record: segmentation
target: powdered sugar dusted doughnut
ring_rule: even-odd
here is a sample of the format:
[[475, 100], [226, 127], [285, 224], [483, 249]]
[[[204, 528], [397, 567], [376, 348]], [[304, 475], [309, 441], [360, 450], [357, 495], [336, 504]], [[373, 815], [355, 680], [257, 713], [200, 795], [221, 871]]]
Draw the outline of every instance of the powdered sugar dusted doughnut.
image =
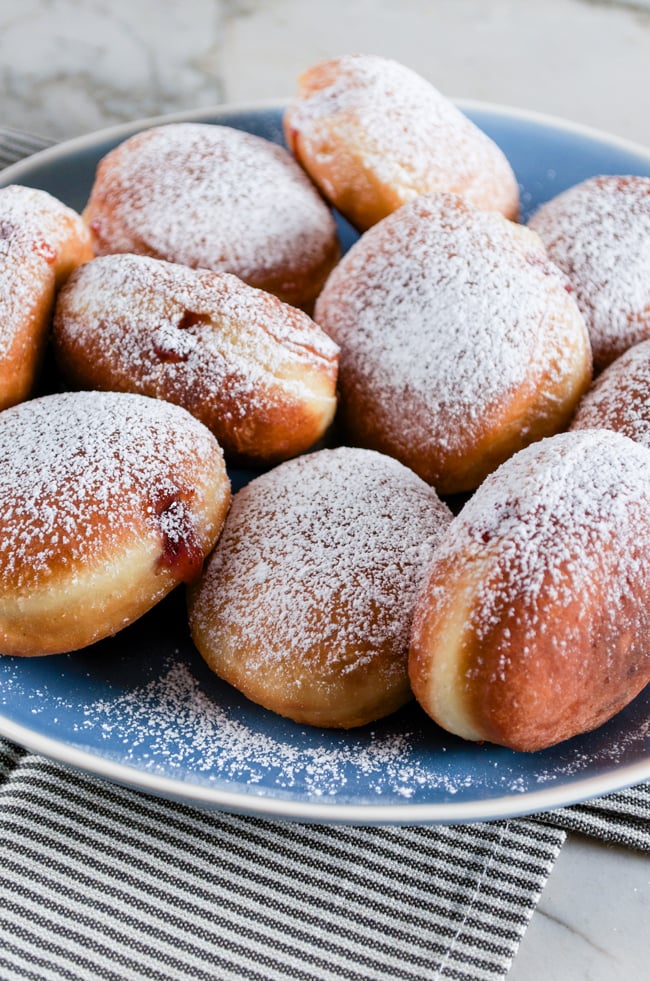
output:
[[650, 449], [650, 339], [631, 347], [605, 369], [582, 398], [571, 426], [572, 429], [604, 428], [620, 432]]
[[92, 257], [89, 233], [79, 215], [46, 192], [18, 185], [10, 185], [0, 190], [0, 409], [13, 405], [28, 397], [33, 388], [47, 338], [56, 288], [76, 266]]
[[486, 480], [449, 528], [437, 552], [417, 604], [410, 653], [410, 675], [415, 695], [428, 713], [443, 727], [469, 740], [484, 740], [526, 751], [538, 750], [599, 726], [625, 706], [650, 680], [650, 452], [618, 433], [591, 430], [557, 435], [520, 452]]
[[249, 284], [269, 291], [295, 306], [310, 307], [340, 253], [333, 217], [309, 180], [284, 148], [254, 135], [224, 126], [193, 123], [176, 123], [153, 128], [131, 137], [106, 155], [100, 163], [84, 215], [91, 228], [97, 254], [128, 252], [140, 253], [192, 266], [234, 273]]
[[305, 313], [262, 291], [254, 289], [230, 274], [199, 270], [143, 256], [124, 254], [98, 258], [74, 273], [58, 297], [53, 335], [57, 360], [66, 378], [77, 387], [133, 391], [181, 404], [212, 430], [229, 460], [241, 463], [274, 463], [308, 449], [323, 435], [335, 414], [338, 348]]
[[406, 660], [413, 604], [417, 587], [451, 515], [431, 488], [395, 460], [370, 451], [340, 448], [316, 453], [282, 464], [237, 492], [220, 541], [206, 566], [202, 580], [190, 591], [189, 616], [193, 640], [211, 668], [255, 702], [299, 722], [321, 726], [351, 728], [389, 714], [410, 699]]
[[288, 145], [325, 195], [357, 228], [366, 229], [421, 193], [448, 191], [464, 195], [474, 206], [503, 212], [507, 217], [516, 218], [519, 206], [518, 185], [508, 161], [495, 143], [422, 77], [394, 61], [374, 56], [351, 55], [317, 64], [304, 73], [299, 80], [299, 93], [286, 110], [285, 129]]
[[77, 649], [120, 630], [153, 606], [177, 584], [197, 577], [222, 525], [231, 495], [220, 448], [208, 430], [180, 407], [136, 395], [86, 392], [54, 395], [26, 402], [0, 413], [0, 511], [3, 531], [0, 537], [0, 653], [34, 656]]
[[470, 208], [459, 196], [442, 194], [419, 197], [365, 233], [336, 267], [316, 305], [315, 319], [340, 346], [340, 402], [342, 423], [352, 441], [394, 455], [445, 494], [470, 490], [507, 457], [531, 441], [566, 427], [591, 376], [591, 359], [586, 329], [576, 304], [567, 291], [565, 277], [547, 259], [538, 236], [498, 215]]
[[577, 302], [585, 318], [590, 333], [595, 369], [600, 371], [628, 348], [650, 336], [650, 178], [635, 176], [601, 176], [589, 179], [564, 192], [540, 208], [528, 223], [543, 239], [550, 257], [568, 276], [574, 288]]

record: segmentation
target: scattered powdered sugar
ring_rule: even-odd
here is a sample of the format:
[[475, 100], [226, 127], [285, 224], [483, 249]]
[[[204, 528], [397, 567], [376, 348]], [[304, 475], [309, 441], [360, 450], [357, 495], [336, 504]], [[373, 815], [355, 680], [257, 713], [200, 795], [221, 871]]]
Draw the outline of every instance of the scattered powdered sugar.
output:
[[342, 397], [365, 406], [367, 418], [345, 419], [354, 429], [358, 424], [387, 440], [401, 453], [413, 446], [435, 453], [442, 447], [452, 451], [474, 446], [491, 418], [500, 419], [516, 391], [535, 392], [540, 411], [546, 411], [574, 369], [576, 346], [588, 350], [585, 329], [576, 306], [566, 292], [564, 276], [547, 260], [539, 238], [496, 214], [469, 210], [454, 194], [419, 197], [365, 233], [336, 267], [316, 305], [315, 319], [341, 347], [340, 380]]
[[392, 186], [405, 202], [418, 194], [437, 191], [455, 191], [463, 194], [475, 205], [513, 213], [516, 209], [517, 185], [509, 164], [499, 148], [425, 79], [396, 61], [375, 56], [349, 55], [318, 66], [304, 77], [302, 93], [289, 104], [286, 116], [287, 129], [298, 133], [309, 155], [336, 154], [336, 140], [341, 137], [350, 143], [345, 149], [361, 156], [364, 167], [377, 181]]
[[393, 726], [347, 734], [305, 729], [257, 710], [253, 714], [231, 698], [221, 699], [197, 676], [196, 665], [178, 650], [169, 650], [160, 660], [158, 675], [147, 682], [124, 689], [122, 679], [117, 690], [79, 702], [71, 695], [61, 695], [45, 688], [22, 689], [19, 659], [4, 659], [0, 665], [0, 706], [7, 706], [15, 699], [33, 703], [32, 716], [48, 715], [50, 735], [63, 725], [65, 740], [100, 755], [116, 756], [121, 764], [168, 777], [183, 783], [213, 783], [227, 789], [275, 797], [284, 793], [317, 798], [377, 798], [389, 795], [405, 801], [430, 788], [453, 797], [472, 785], [472, 777], [455, 769], [443, 746], [437, 766], [421, 757], [421, 734], [403, 722], [398, 732]]
[[59, 727], [65, 730], [64, 739], [101, 756], [114, 757], [127, 767], [177, 780], [180, 796], [185, 785], [204, 784], [252, 795], [346, 802], [479, 800], [495, 795], [522, 795], [546, 785], [562, 784], [564, 780], [590, 774], [591, 769], [625, 764], [642, 752], [650, 729], [650, 719], [635, 717], [612, 733], [606, 728], [543, 755], [513, 754], [495, 747], [464, 744], [447, 736], [421, 716], [401, 718], [398, 731], [391, 725], [342, 734], [303, 729], [279, 719], [265, 720], [265, 714], [247, 712], [236, 700], [224, 699], [207, 685], [191, 659], [171, 648], [160, 659], [155, 678], [125, 688], [122, 678], [116, 691], [76, 701], [72, 692], [62, 695], [44, 686], [23, 687], [20, 658], [0, 661], [0, 705], [6, 710], [13, 702], [32, 703], [32, 717], [51, 715], [47, 734], [55, 736]]
[[143, 252], [195, 267], [229, 271], [254, 284], [261, 284], [267, 277], [284, 275], [289, 281], [316, 268], [332, 254], [336, 233], [332, 215], [302, 170], [285, 149], [257, 136], [228, 127], [206, 124], [178, 123], [152, 128], [125, 141], [106, 156], [100, 164], [86, 212], [100, 252]]
[[141, 743], [146, 740], [145, 770], [185, 770], [190, 766], [195, 773], [210, 774], [213, 778], [245, 783], [250, 786], [267, 784], [272, 777], [276, 788], [289, 790], [299, 784], [307, 794], [317, 797], [345, 793], [350, 767], [368, 783], [373, 793], [380, 794], [386, 790], [407, 798], [422, 784], [444, 785], [453, 782], [441, 774], [428, 772], [420, 765], [408, 762], [409, 734], [372, 735], [366, 740], [350, 738], [333, 745], [324, 740], [312, 745], [307, 741], [283, 739], [280, 733], [271, 734], [251, 725], [204, 692], [187, 663], [168, 664], [161, 676], [143, 687], [105, 702], [90, 703], [86, 711], [88, 718], [80, 727], [81, 732], [100, 727], [105, 739], [124, 746], [124, 763], [142, 759]]
[[641, 748], [644, 758], [650, 741], [650, 715], [647, 711], [643, 714], [636, 713], [636, 718], [625, 721], [625, 727], [614, 722], [617, 727], [616, 736], [612, 737], [606, 726], [587, 734], [586, 738], [587, 742], [579, 746], [576, 741], [572, 741], [570, 751], [560, 745], [554, 750], [552, 764], [540, 758], [535, 780], [538, 785], [556, 783], [559, 779], [581, 775], [597, 762], [600, 767], [606, 768], [623, 766]]
[[52, 395], [26, 402], [0, 413], [0, 511], [3, 533], [0, 537], [0, 573], [19, 590], [25, 590], [66, 568], [73, 574], [76, 563], [96, 561], [128, 539], [129, 530], [138, 529], [141, 538], [143, 522], [155, 535], [160, 533], [160, 516], [179, 492], [191, 491], [222, 457], [211, 433], [181, 408], [142, 396], [113, 393], [80, 392]]
[[638, 176], [601, 176], [589, 179], [567, 190], [542, 206], [529, 222], [545, 243], [550, 257], [566, 274], [574, 287], [576, 300], [586, 319], [590, 332], [595, 365], [602, 368], [629, 347], [650, 335], [650, 179]]
[[606, 428], [620, 432], [650, 449], [650, 339], [635, 345], [622, 354], [602, 372], [586, 395], [582, 399], [572, 423], [572, 429]]

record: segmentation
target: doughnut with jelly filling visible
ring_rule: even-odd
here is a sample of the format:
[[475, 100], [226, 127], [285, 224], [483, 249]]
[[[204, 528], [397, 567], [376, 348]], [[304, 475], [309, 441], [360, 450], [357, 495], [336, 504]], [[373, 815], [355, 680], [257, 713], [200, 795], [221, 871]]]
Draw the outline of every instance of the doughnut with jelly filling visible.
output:
[[335, 413], [338, 348], [306, 314], [268, 293], [250, 287], [231, 274], [194, 269], [145, 256], [122, 254], [97, 258], [75, 273], [58, 296], [53, 335], [57, 363], [66, 380], [77, 387], [131, 391], [172, 401], [186, 408], [214, 432], [229, 462], [244, 464], [274, 463], [308, 449], [323, 436]]
[[210, 432], [182, 408], [137, 394], [81, 392], [49, 395], [0, 412], [0, 653], [15, 655], [39, 655], [76, 650], [119, 631], [156, 604], [180, 582], [195, 579], [220, 530], [230, 501], [230, 486], [219, 445]]

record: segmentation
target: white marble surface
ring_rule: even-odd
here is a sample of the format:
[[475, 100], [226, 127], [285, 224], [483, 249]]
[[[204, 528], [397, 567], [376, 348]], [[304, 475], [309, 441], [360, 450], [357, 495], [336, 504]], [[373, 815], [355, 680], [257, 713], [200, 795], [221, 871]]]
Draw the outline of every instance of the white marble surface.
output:
[[564, 845], [508, 975], [508, 981], [643, 981], [649, 977], [648, 956], [650, 952], [648, 926], [650, 922], [650, 857], [572, 835]]
[[[0, 123], [63, 139], [119, 121], [221, 102], [281, 97], [291, 92], [298, 72], [323, 57], [357, 50], [390, 55], [418, 70], [448, 95], [510, 104], [562, 116], [650, 145], [650, 0], [627, 3], [592, 0], [433, 0], [273, 0], [93, 0], [2, 0], [0, 7]], [[648, 925], [650, 913], [650, 857], [570, 837], [564, 847], [513, 965], [509, 981], [640, 981], [648, 976]]]
[[133, 0], [3, 0], [0, 4], [0, 123], [65, 137], [96, 129], [109, 123], [215, 103], [283, 96], [293, 91], [296, 75], [313, 62], [328, 55], [357, 51], [391, 55], [426, 76], [448, 95], [515, 105], [563, 116], [650, 144], [650, 115], [647, 98], [650, 51], [650, 0], [627, 4], [580, 0], [401, 0]]

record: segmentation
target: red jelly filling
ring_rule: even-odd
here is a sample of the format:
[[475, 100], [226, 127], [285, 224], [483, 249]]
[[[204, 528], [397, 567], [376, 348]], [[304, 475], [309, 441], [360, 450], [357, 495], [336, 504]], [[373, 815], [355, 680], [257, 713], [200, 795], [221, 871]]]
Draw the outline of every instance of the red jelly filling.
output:
[[186, 583], [193, 581], [201, 574], [203, 562], [203, 552], [188, 504], [182, 500], [180, 490], [161, 493], [155, 507], [162, 536], [162, 551], [158, 561], [160, 565], [173, 571], [179, 580]]

